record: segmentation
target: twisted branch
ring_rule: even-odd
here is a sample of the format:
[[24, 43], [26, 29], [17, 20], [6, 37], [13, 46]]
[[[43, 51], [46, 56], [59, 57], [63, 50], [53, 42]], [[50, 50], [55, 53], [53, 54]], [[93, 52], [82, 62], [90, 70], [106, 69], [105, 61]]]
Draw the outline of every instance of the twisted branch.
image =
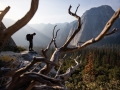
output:
[[79, 7], [79, 4], [78, 6], [75, 13], [73, 13], [70, 11], [72, 6], [70, 4], [69, 10], [68, 8], [68, 13], [72, 16], [73, 16], [78, 19], [78, 26], [74, 33], [72, 35], [65, 43], [63, 46], [65, 49], [71, 41], [80, 30], [81, 28], [81, 19], [76, 13]]
[[54, 45], [56, 49], [57, 47], [57, 46], [55, 42], [55, 40], [57, 36], [57, 34], [60, 29], [59, 28], [56, 32], [56, 35], [54, 35], [54, 32], [57, 25], [55, 25], [53, 29], [53, 37], [48, 45], [46, 49], [43, 50], [42, 48], [42, 53], [45, 58], [47, 58], [46, 52], [48, 51], [52, 43], [54, 42]]
[[41, 74], [33, 73], [25, 73], [24, 76], [25, 77], [32, 80], [37, 81], [40, 83], [50, 85], [48, 86], [60, 85], [61, 87], [61, 83], [60, 82], [62, 81], [55, 79], [51, 78]]
[[59, 75], [61, 67], [62, 67], [63, 61], [63, 60], [66, 56], [66, 53], [63, 58], [59, 60], [59, 67], [57, 72], [56, 73], [55, 78]]
[[66, 72], [66, 73], [56, 76], [55, 78], [61, 80], [66, 81], [76, 69], [77, 68], [81, 65], [81, 60], [79, 64], [77, 60], [80, 56], [77, 56], [74, 60], [76, 64], [76, 65], [69, 68], [68, 69]]
[[[0, 48], [2, 48], [8, 39], [17, 31], [28, 23], [32, 18], [37, 10], [38, 6], [39, 0], [32, 0], [31, 5], [31, 7], [27, 14], [22, 18], [16, 22], [16, 23], [9, 27], [5, 30], [3, 31], [0, 37]], [[2, 19], [2, 18], [9, 9], [11, 7], [7, 7], [4, 14], [3, 15], [2, 14], [0, 18]]]
[[0, 11], [1, 12], [0, 17], [0, 22], [1, 22], [3, 18], [9, 10], [10, 8], [10, 6], [6, 7], [3, 11]]
[[116, 28], [115, 28], [110, 32], [105, 35], [107, 36], [113, 34], [117, 31], [119, 30]]
[[69, 48], [65, 49], [65, 52], [71, 52], [79, 50], [89, 45], [99, 41], [104, 38], [104, 36], [108, 35], [106, 34], [110, 35], [114, 33], [115, 33], [116, 29], [114, 29], [111, 33], [107, 33], [110, 29], [114, 22], [119, 16], [120, 12], [120, 8], [119, 10], [115, 12], [111, 18], [107, 23], [101, 33], [95, 38], [93, 38], [85, 42], [81, 45], [77, 47], [73, 48]]

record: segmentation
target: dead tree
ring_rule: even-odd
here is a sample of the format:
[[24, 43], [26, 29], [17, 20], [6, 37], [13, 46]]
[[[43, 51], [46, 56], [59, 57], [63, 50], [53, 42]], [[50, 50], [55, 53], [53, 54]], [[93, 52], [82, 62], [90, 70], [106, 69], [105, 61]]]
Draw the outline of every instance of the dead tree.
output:
[[[105, 37], [105, 36], [113, 34], [116, 30], [111, 31], [113, 32], [109, 32], [109, 30], [114, 22], [119, 16], [120, 12], [120, 9], [116, 12], [115, 13], [107, 23], [101, 33], [95, 38], [93, 38], [85, 42], [81, 45], [77, 46], [73, 48], [68, 47], [69, 44], [76, 35], [80, 30], [82, 25], [81, 22], [81, 18], [76, 14], [79, 7], [79, 5], [77, 8], [75, 12], [76, 13], [73, 13], [70, 11], [72, 6], [70, 5], [68, 12], [71, 16], [75, 17], [78, 21], [78, 26], [76, 30], [73, 33], [69, 39], [67, 39], [64, 45], [58, 48], [55, 40], [57, 36], [57, 34], [59, 30], [56, 31], [56, 34], [54, 34], [56, 25], [53, 30], [53, 37], [50, 43], [46, 49], [44, 50], [42, 50], [44, 57], [36, 57], [25, 67], [21, 68], [17, 70], [12, 70], [12, 73], [8, 73], [12, 79], [10, 83], [6, 86], [5, 85], [4, 89], [9, 90], [16, 90], [20, 89], [25, 90], [51, 90], [49, 89], [56, 90], [62, 90], [66, 89], [63, 82], [65, 82], [75, 70], [77, 68], [81, 65], [81, 61], [79, 64], [76, 60], [77, 58], [75, 59], [76, 65], [72, 67], [71, 67], [63, 74], [59, 74], [59, 71], [62, 64], [60, 66], [57, 74], [54, 78], [47, 76], [51, 71], [54, 67], [58, 66], [59, 58], [59, 56], [63, 53], [73, 52], [76, 51], [80, 50], [85, 47], [89, 45], [99, 41]], [[38, 0], [32, 0], [31, 8], [29, 12], [21, 19], [19, 20], [13, 25], [9, 27], [2, 32], [0, 34], [0, 48], [2, 48], [9, 37], [25, 25], [26, 25], [28, 21], [32, 18], [37, 9], [38, 5]], [[27, 71], [36, 63], [38, 63], [39, 62], [43, 62], [47, 64], [40, 70], [40, 71], [36, 73], [31, 72]], [[50, 59], [48, 59], [46, 53], [49, 49], [52, 43], [54, 43], [55, 49], [55, 50]], [[2, 20], [4, 16], [8, 11], [10, 7], [7, 7], [5, 10], [4, 9], [0, 15], [0, 21]], [[36, 87], [35, 85], [37, 84], [38, 86]], [[9, 76], [8, 74], [7, 76]]]
[[[112, 32], [109, 32], [110, 29], [115, 20], [119, 17], [120, 11], [120, 9], [116, 12], [114, 14], [111, 18], [107, 23], [101, 33], [95, 38], [93, 38], [85, 42], [81, 45], [78, 46], [74, 48], [69, 48], [68, 46], [69, 44], [78, 32], [80, 31], [82, 23], [81, 25], [81, 19], [76, 13], [77, 12], [79, 5], [77, 8], [75, 12], [75, 14], [74, 12], [73, 14], [70, 10], [72, 6], [70, 4], [69, 10], [68, 8], [68, 12], [71, 16], [75, 16], [73, 17], [77, 18], [78, 22], [78, 26], [76, 30], [74, 32], [69, 39], [67, 39], [64, 45], [58, 48], [58, 46], [57, 48], [55, 44], [55, 49], [54, 54], [53, 52], [51, 59], [49, 60], [55, 63], [57, 63], [59, 59], [59, 55], [62, 53], [72, 52], [77, 51], [89, 45], [99, 41], [105, 37], [105, 36], [110, 35], [114, 33], [116, 33], [114, 32], [118, 30], [114, 29], [113, 30]], [[46, 65], [41, 71], [41, 73], [46, 75], [55, 67], [51, 65], [50, 65]], [[52, 41], [55, 42], [55, 41], [56, 40]]]
[[[72, 13], [70, 10], [72, 6], [70, 6], [68, 10], [68, 13], [76, 18], [77, 18], [78, 22], [78, 26], [76, 30], [75, 31], [68, 40], [66, 40], [65, 44], [62, 46], [58, 48], [55, 41], [54, 31], [56, 26], [54, 27], [53, 32], [53, 37], [50, 43], [46, 49], [44, 50], [42, 50], [42, 52], [45, 57], [47, 56], [46, 53], [52, 43], [54, 43], [55, 49], [54, 53], [53, 53], [51, 58], [50, 61], [55, 63], [57, 64], [59, 60], [59, 57], [61, 54], [62, 53], [72, 52], [77, 51], [89, 45], [99, 41], [105, 37], [105, 36], [110, 35], [114, 33], [116, 33], [114, 32], [118, 30], [114, 29], [112, 30], [114, 31], [109, 32], [109, 30], [114, 22], [118, 17], [120, 13], [120, 9], [115, 13], [107, 23], [101, 33], [95, 38], [93, 38], [85, 42], [81, 45], [74, 48], [69, 48], [68, 46], [71, 41], [80, 30], [81, 28], [81, 24], [82, 26], [81, 22], [81, 18], [76, 14], [77, 10], [79, 6], [77, 8], [75, 12], [75, 13]], [[41, 69], [39, 73], [46, 75], [49, 74], [54, 67], [53, 65], [48, 64], [46, 65]], [[71, 69], [70, 68], [67, 72], [67, 73], [59, 75], [56, 76], [56, 79], [65, 80], [69, 78], [68, 73], [70, 73]], [[32, 83], [32, 85], [30, 85], [30, 88], [36, 84], [37, 83]], [[78, 66], [81, 64], [77, 64]]]

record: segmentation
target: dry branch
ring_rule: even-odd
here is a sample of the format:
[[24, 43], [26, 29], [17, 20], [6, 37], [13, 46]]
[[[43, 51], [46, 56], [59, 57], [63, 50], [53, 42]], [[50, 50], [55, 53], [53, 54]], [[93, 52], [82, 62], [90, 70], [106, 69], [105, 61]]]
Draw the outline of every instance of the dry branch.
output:
[[54, 32], [57, 25], [55, 25], [53, 29], [53, 37], [48, 45], [46, 49], [43, 50], [42, 48], [42, 53], [45, 58], [47, 58], [46, 52], [48, 51], [52, 43], [54, 42], [54, 45], [56, 49], [57, 47], [57, 46], [55, 42], [56, 36], [57, 38], [57, 34], [59, 30], [59, 28], [56, 32], [56, 35], [54, 35]]
[[2, 12], [1, 10], [0, 18], [0, 22], [1, 22], [3, 18], [9, 10], [10, 8], [10, 6], [6, 7]]
[[68, 80], [68, 79], [75, 70], [81, 65], [81, 60], [79, 64], [77, 60], [80, 56], [77, 56], [74, 60], [76, 64], [76, 65], [69, 68], [68, 69], [66, 72], [66, 73], [59, 75], [55, 77], [56, 79], [65, 81]]
[[56, 42], [55, 43], [57, 35], [57, 34], [60, 29], [59, 28], [56, 32], [56, 34], [53, 39], [55, 49], [56, 48], [58, 48]]
[[66, 53], [63, 58], [59, 60], [59, 67], [57, 72], [56, 73], [55, 78], [60, 74], [60, 70], [62, 66], [64, 58], [66, 57]]
[[[77, 15], [75, 14], [77, 13], [73, 13], [70, 11], [72, 6], [70, 4], [69, 10], [68, 8], [68, 12], [71, 16], [75, 16], [73, 17], [77, 18], [78, 22], [78, 26], [74, 33], [73, 34], [65, 43], [62, 47], [58, 48], [55, 49], [54, 54], [53, 52], [51, 59], [49, 60], [55, 63], [58, 63], [59, 59], [59, 55], [62, 53], [64, 53], [67, 49], [67, 47], [68, 45], [75, 36], [80, 30], [81, 26], [81, 18]], [[50, 65], [43, 66], [45, 67], [41, 69], [41, 73], [46, 75], [55, 67], [53, 66], [49, 64]], [[76, 10], [76, 12], [77, 12], [79, 5]]]
[[110, 32], [105, 35], [107, 36], [113, 34], [117, 31], [119, 30], [116, 28], [115, 28]]
[[39, 86], [36, 86], [31, 89], [33, 90], [67, 90], [63, 87], [57, 86], [50, 86], [43, 85]]
[[[104, 36], [112, 34], [117, 30], [115, 29], [113, 29], [113, 31], [109, 33], [108, 32], [110, 28], [114, 22], [118, 17], [120, 13], [120, 9], [118, 10], [108, 22], [102, 32], [95, 38], [89, 40], [85, 42], [81, 45], [75, 48], [69, 48], [67, 47], [71, 41], [76, 35], [80, 30], [81, 28], [81, 19], [76, 13], [79, 7], [79, 4], [78, 7], [76, 9], [75, 13], [73, 13], [70, 11], [72, 6], [70, 4], [69, 10], [68, 8], [68, 13], [72, 16], [76, 18], [77, 18], [78, 22], [78, 26], [77, 28], [71, 36], [65, 43], [62, 47], [58, 48], [56, 44], [55, 40], [57, 36], [57, 34], [59, 30], [56, 31], [56, 35], [54, 35], [56, 25], [53, 30], [53, 37], [50, 43], [46, 49], [41, 51], [44, 53], [42, 54], [46, 57], [37, 57], [32, 60], [28, 65], [24, 67], [19, 69], [19, 70], [11, 72], [15, 75], [12, 76], [12, 80], [8, 87], [7, 86], [8, 90], [18, 90], [16, 89], [26, 90], [27, 87], [27, 90], [31, 90], [38, 82], [42, 84], [45, 84], [51, 86], [59, 86], [63, 87], [62, 82], [66, 81], [71, 75], [75, 70], [77, 68], [81, 65], [81, 61], [80, 63], [76, 60], [80, 57], [76, 57], [74, 60], [76, 64], [76, 65], [69, 68], [66, 72], [67, 73], [61, 74], [59, 75], [60, 68], [62, 67], [62, 63], [61, 63], [55, 78], [54, 79], [47, 76], [44, 76], [50, 73], [52, 69], [56, 66], [58, 66], [57, 64], [60, 59], [59, 58], [60, 54], [63, 53], [71, 51], [69, 52], [71, 52], [79, 50], [102, 39], [104, 38]], [[13, 25], [8, 28], [4, 31], [2, 33], [0, 37], [0, 48], [2, 47], [9, 37], [25, 25], [29, 22], [29, 21], [34, 15], [38, 7], [38, 0], [32, 0], [31, 7], [30, 11], [21, 19], [19, 20]], [[30, 72], [31, 73], [25, 73], [36, 63], [38, 62], [45, 62], [46, 64], [38, 73], [34, 73]], [[50, 47], [53, 42], [54, 42], [55, 50], [50, 60], [50, 62], [47, 58], [46, 53]], [[3, 16], [1, 14], [1, 20], [4, 16], [5, 14], [5, 12]], [[25, 88], [24, 85], [27, 85]], [[40, 89], [39, 87], [38, 89]]]
[[78, 19], [78, 26], [74, 33], [72, 35], [65, 43], [63, 46], [65, 49], [71, 41], [80, 30], [81, 28], [81, 19], [76, 13], [78, 9], [79, 5], [77, 8], [75, 13], [73, 13], [70, 11], [72, 6], [70, 4], [69, 10], [68, 8], [68, 13], [72, 16], [73, 16]]
[[[10, 90], [12, 90], [13, 88], [16, 88], [17, 86], [15, 86], [15, 84], [18, 84], [18, 83], [21, 84], [21, 86], [24, 84], [21, 84], [22, 81], [25, 81], [30, 83], [33, 80], [34, 80], [31, 76], [31, 79], [28, 79], [26, 77], [24, 77], [24, 73], [29, 70], [34, 64], [38, 62], [44, 62], [48, 64], [55, 65], [55, 66], [58, 66], [54, 62], [50, 62], [49, 60], [46, 59], [46, 58], [43, 58], [43, 57], [37, 57], [33, 59], [26, 67], [24, 67], [17, 70], [17, 71], [13, 72], [14, 75], [12, 76], [12, 81], [11, 81], [12, 83], [9, 86], [8, 88], [10, 88]], [[40, 76], [42, 78], [42, 77], [39, 75], [38, 74], [34, 74], [34, 75], [37, 75]], [[21, 82], [18, 82], [19, 79], [21, 80]], [[32, 74], [33, 75], [32, 73], [29, 73], [30, 76]], [[37, 78], [37, 76], [36, 77]], [[28, 74], [27, 74], [28, 75]], [[19, 86], [20, 86], [20, 85]]]
[[53, 62], [50, 61], [45, 58], [41, 57], [35, 57], [26, 67], [20, 68], [20, 69], [16, 71], [14, 77], [20, 76], [22, 74], [29, 70], [35, 63], [39, 62], [43, 62], [47, 64], [50, 64], [54, 66], [59, 66]]
[[[104, 35], [105, 37], [108, 31], [109, 31], [115, 20], [119, 17], [120, 12], [120, 8], [119, 10], [115, 12], [111, 18], [107, 23], [101, 33], [95, 38], [93, 38], [87, 41], [81, 45], [77, 47], [73, 48], [68, 48], [64, 51], [67, 52], [71, 52], [79, 50], [89, 45], [99, 41], [104, 38]], [[112, 33], [113, 33], [113, 32], [112, 31]]]
[[23, 76], [27, 78], [32, 80], [37, 81], [40, 83], [45, 84], [50, 86], [54, 86], [57, 85], [61, 86], [61, 81], [56, 79], [51, 78], [41, 74], [33, 73], [25, 73]]
[[[8, 39], [17, 31], [24, 26], [31, 20], [35, 13], [38, 7], [39, 0], [32, 0], [31, 5], [31, 7], [27, 14], [22, 18], [16, 22], [16, 23], [9, 27], [5, 30], [3, 31], [0, 37], [0, 48], [2, 48]], [[5, 10], [7, 11], [10, 9]], [[9, 6], [8, 8], [10, 8]]]

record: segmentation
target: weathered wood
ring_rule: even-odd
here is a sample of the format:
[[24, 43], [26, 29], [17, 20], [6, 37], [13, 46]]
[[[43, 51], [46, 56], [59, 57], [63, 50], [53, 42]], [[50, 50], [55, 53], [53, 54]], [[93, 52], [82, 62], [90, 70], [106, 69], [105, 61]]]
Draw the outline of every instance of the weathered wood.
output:
[[47, 58], [47, 55], [46, 54], [50, 47], [53, 42], [54, 42], [54, 45], [56, 49], [57, 47], [55, 40], [57, 36], [57, 34], [60, 29], [59, 28], [56, 32], [56, 35], [54, 35], [54, 32], [57, 25], [55, 25], [53, 29], [53, 36], [50, 42], [46, 48], [47, 49], [42, 50], [44, 49], [41, 50], [44, 57]]
[[64, 88], [65, 87], [57, 86], [52, 86], [43, 85], [39, 86], [36, 86], [31, 89], [34, 90], [68, 90]]
[[80, 68], [81, 62], [81, 60], [79, 64], [77, 60], [77, 58], [78, 60], [80, 56], [78, 56], [74, 59], [73, 60], [75, 61], [76, 65], [69, 68], [68, 69], [66, 72], [66, 73], [58, 75], [57, 74], [55, 78], [59, 80], [67, 81], [68, 79], [68, 77], [69, 79], [71, 75], [79, 66]]
[[110, 32], [105, 35], [107, 36], [113, 34], [117, 31], [119, 30], [116, 28], [115, 28]]
[[[34, 64], [38, 62], [45, 62], [45, 63], [48, 63], [52, 65], [55, 65], [56, 66], [56, 64], [54, 62], [51, 62], [45, 58], [42, 57], [37, 57], [33, 59], [33, 61], [30, 62], [28, 65], [15, 71], [11, 71], [15, 75], [12, 75], [12, 80], [9, 86], [8, 86], [9, 89], [12, 90], [13, 88], [17, 88], [18, 83], [21, 84], [21, 86], [24, 84], [21, 84], [22, 81], [25, 81], [25, 80], [22, 80], [22, 79], [24, 79], [25, 77], [22, 76], [28, 75], [28, 73], [27, 74], [25, 72], [28, 71]], [[30, 78], [26, 80], [26, 82], [31, 82], [32, 80], [34, 80], [33, 78], [34, 78], [34, 76], [35, 76], [35, 81], [38, 77], [37, 76], [40, 76], [42, 78], [42, 76], [38, 74], [34, 74], [34, 73], [29, 73], [29, 76], [31, 76], [31, 79]], [[21, 82], [18, 82], [19, 78], [21, 80]], [[32, 77], [31, 75], [33, 75], [34, 74], [33, 78]], [[10, 73], [11, 74], [11, 73]], [[25, 74], [24, 73], [25, 73]], [[36, 76], [35, 75], [36, 75]], [[40, 79], [39, 79], [40, 80]], [[19, 86], [20, 86], [20, 85]]]
[[60, 70], [64, 61], [63, 60], [65, 59], [66, 55], [66, 53], [62, 59], [59, 59], [59, 67], [57, 72], [56, 73], [55, 78], [60, 74]]
[[[68, 13], [73, 16], [77, 18], [78, 20], [78, 28], [77, 29], [70, 38], [70, 39], [67, 40], [64, 45], [58, 48], [55, 48], [54, 54], [53, 52], [51, 59], [49, 60], [56, 63], [58, 63], [59, 57], [59, 55], [63, 52], [64, 52], [68, 45], [75, 36], [80, 30], [81, 26], [81, 20], [79, 16], [71, 12], [70, 10], [72, 6], [70, 4], [69, 10], [68, 8]], [[49, 65], [44, 66], [44, 67], [45, 68], [41, 69], [41, 73], [46, 75], [50, 73], [49, 72], [55, 67], [53, 66], [49, 64]]]
[[[101, 33], [95, 38], [93, 38], [85, 42], [81, 45], [74, 48], [68, 48], [64, 51], [66, 52], [70, 52], [77, 51], [89, 45], [97, 42], [103, 39], [106, 35], [110, 29], [116, 19], [119, 17], [120, 13], [120, 9], [117, 11], [116, 11], [107, 23]], [[111, 35], [110, 33], [109, 35]], [[113, 35], [113, 32], [112, 33]]]
[[[120, 9], [116, 12], [115, 13], [112, 17], [108, 22], [100, 34], [95, 38], [89, 40], [85, 42], [81, 45], [74, 48], [68, 48], [68, 46], [69, 44], [79, 31], [80, 31], [81, 27], [81, 19], [76, 13], [77, 12], [79, 5], [77, 8], [74, 14], [70, 11], [72, 6], [70, 4], [69, 10], [68, 8], [68, 13], [72, 16], [76, 18], [77, 18], [78, 22], [78, 26], [74, 33], [71, 36], [68, 40], [66, 40], [65, 44], [62, 46], [58, 48], [56, 44], [55, 40], [57, 36], [57, 34], [59, 30], [56, 31], [56, 35], [54, 35], [55, 28], [56, 26], [54, 27], [53, 32], [53, 37], [50, 43], [46, 49], [44, 50], [42, 50], [44, 57], [37, 57], [32, 60], [28, 65], [15, 71], [12, 71], [13, 75], [12, 76], [12, 80], [10, 84], [6, 87], [9, 90], [15, 90], [19, 89], [31, 90], [40, 90], [41, 88], [44, 89], [44, 87], [42, 87], [43, 83], [44, 84], [48, 85], [45, 87], [48, 88], [50, 90], [51, 88], [55, 89], [52, 87], [56, 86], [63, 87], [58, 89], [62, 89], [61, 90], [65, 89], [64, 85], [64, 81], [68, 80], [68, 79], [71, 75], [76, 69], [77, 68], [81, 65], [81, 61], [79, 64], [77, 61], [77, 59], [80, 57], [76, 57], [74, 60], [76, 64], [76, 65], [71, 67], [63, 74], [59, 74], [60, 69], [62, 66], [62, 62], [61, 64], [55, 77], [56, 78], [52, 78], [47, 76], [55, 66], [59, 66], [57, 64], [59, 61], [60, 60], [59, 57], [61, 54], [61, 53], [77, 51], [89, 45], [99, 41], [105, 37], [105, 36], [110, 35], [116, 32], [116, 29], [112, 29], [114, 30], [109, 33], [108, 32], [114, 22], [118, 17], [120, 13]], [[40, 0], [32, 0], [31, 7], [30, 11], [21, 19], [19, 20], [13, 25], [9, 27], [1, 33], [2, 33], [0, 37], [0, 48], [3, 46], [6, 41], [10, 36], [21, 28], [29, 22], [29, 21], [34, 15], [38, 7], [38, 1]], [[46, 64], [40, 71], [36, 73], [28, 72], [27, 72], [36, 62], [45, 62]], [[46, 53], [50, 47], [52, 43], [54, 43], [55, 49], [54, 53], [53, 53], [51, 58], [50, 59], [47, 59]], [[8, 8], [4, 14], [0, 16], [1, 18], [2, 19], [9, 9]], [[39, 83], [42, 84], [41, 87], [36, 88], [38, 87], [34, 86]], [[2, 11], [2, 12], [3, 13], [5, 10]]]
[[74, 33], [72, 35], [65, 43], [63, 46], [65, 49], [68, 45], [76, 35], [80, 30], [81, 28], [81, 19], [76, 13], [78, 9], [79, 5], [77, 8], [75, 13], [73, 13], [70, 11], [72, 6], [70, 4], [69, 10], [68, 8], [68, 12], [71, 16], [75, 16], [73, 17], [77, 18], [78, 22], [78, 26]]
[[3, 18], [9, 10], [10, 8], [10, 6], [6, 7], [2, 12], [1, 10], [0, 18], [0, 22], [1, 22]]
[[[6, 31], [5, 29], [2, 33], [1, 31], [0, 42], [0, 48], [2, 48], [8, 39], [17, 31], [28, 23], [34, 15], [38, 7], [39, 0], [32, 0], [31, 5], [31, 7], [27, 14], [22, 18], [16, 22], [16, 23], [11, 26], [7, 28], [6, 27]], [[3, 17], [9, 9], [11, 7], [8, 7], [5, 11], [6, 12], [2, 15], [1, 16], [1, 20]]]
[[51, 78], [42, 74], [32, 73], [25, 73], [23, 76], [29, 79], [37, 81], [43, 84], [50, 85], [48, 86], [53, 86], [57, 85], [61, 86], [61, 80], [56, 80], [58, 79]]

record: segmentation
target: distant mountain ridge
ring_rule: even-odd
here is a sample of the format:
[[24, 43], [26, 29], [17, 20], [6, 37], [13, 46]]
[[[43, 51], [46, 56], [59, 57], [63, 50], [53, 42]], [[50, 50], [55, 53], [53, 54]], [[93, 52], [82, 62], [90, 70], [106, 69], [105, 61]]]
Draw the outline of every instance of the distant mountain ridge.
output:
[[[12, 37], [17, 45], [20, 46], [28, 46], [29, 44], [29, 43], [26, 39], [26, 35], [29, 34], [31, 34], [35, 32], [36, 33], [36, 37], [35, 35], [33, 42], [34, 40], [34, 46], [43, 46], [47, 45], [50, 40], [51, 39], [47, 36], [43, 34], [35, 29], [28, 25], [25, 26], [18, 31], [14, 34], [13, 33]], [[5, 23], [6, 27], [8, 27], [14, 23], [16, 22], [14, 21], [9, 19], [4, 19], [3, 22]], [[10, 22], [7, 21], [9, 20]]]
[[[47, 45], [50, 41], [52, 37], [52, 34], [54, 26], [57, 25], [56, 30], [59, 29], [61, 30], [58, 33], [58, 35], [56, 41], [58, 45], [59, 46], [60, 46], [64, 43], [67, 38], [69, 38], [74, 31], [77, 27], [77, 20], [76, 20], [69, 23], [66, 22], [66, 23], [46, 24], [40, 23], [42, 24], [29, 24], [22, 28], [12, 36], [17, 45], [20, 45], [25, 46], [29, 44], [27, 43], [29, 42], [25, 41], [25, 36], [27, 33], [31, 33], [36, 32], [37, 34], [34, 39], [34, 45], [37, 46], [43, 46]], [[102, 5], [102, 6], [91, 8], [91, 9], [86, 11], [81, 17], [82, 27], [80, 31], [72, 41], [70, 44], [72, 45], [76, 45], [79, 42], [84, 42], [92, 38], [95, 38], [103, 29], [105, 25], [114, 13], [115, 12], [110, 6], [106, 5]], [[108, 36], [98, 43], [96, 44], [120, 44], [118, 37], [120, 37], [120, 29], [119, 31], [112, 35]], [[114, 27], [119, 28], [120, 28], [120, 18], [118, 19], [117, 19], [111, 29], [111, 31]], [[8, 22], [10, 21], [4, 19], [3, 21], [5, 24], [5, 25], [9, 26], [10, 22], [12, 22], [13, 21]]]
[[[86, 11], [82, 16], [81, 19], [82, 24], [83, 22], [82, 27], [80, 31], [73, 41], [72, 42], [73, 45], [75, 45], [79, 42], [84, 42], [92, 38], [95, 38], [103, 29], [106, 24], [115, 12], [110, 6], [106, 5], [103, 5], [99, 7], [91, 8], [91, 9]], [[96, 43], [97, 45], [110, 44], [120, 44], [120, 40], [118, 40], [118, 37], [120, 37], [120, 30], [112, 35], [106, 37], [102, 40], [101, 41]], [[110, 30], [114, 29], [112, 28], [116, 28], [120, 29], [120, 18], [118, 18], [113, 25]], [[76, 27], [76, 26], [77, 25], [73, 26]]]
[[[82, 17], [82, 21], [84, 25], [82, 26], [85, 26], [81, 29], [83, 29], [80, 37], [80, 40], [86, 40], [91, 38], [91, 37], [95, 37], [101, 32], [108, 21], [112, 16], [115, 12], [111, 7], [107, 5], [105, 5], [95, 8], [93, 8], [85, 12]], [[120, 28], [119, 22], [120, 24], [120, 19], [117, 19], [111, 28], [111, 29], [115, 28], [113, 27]], [[88, 34], [86, 35], [90, 37], [86, 37], [85, 38], [86, 33], [88, 33], [89, 31], [89, 36]]]

